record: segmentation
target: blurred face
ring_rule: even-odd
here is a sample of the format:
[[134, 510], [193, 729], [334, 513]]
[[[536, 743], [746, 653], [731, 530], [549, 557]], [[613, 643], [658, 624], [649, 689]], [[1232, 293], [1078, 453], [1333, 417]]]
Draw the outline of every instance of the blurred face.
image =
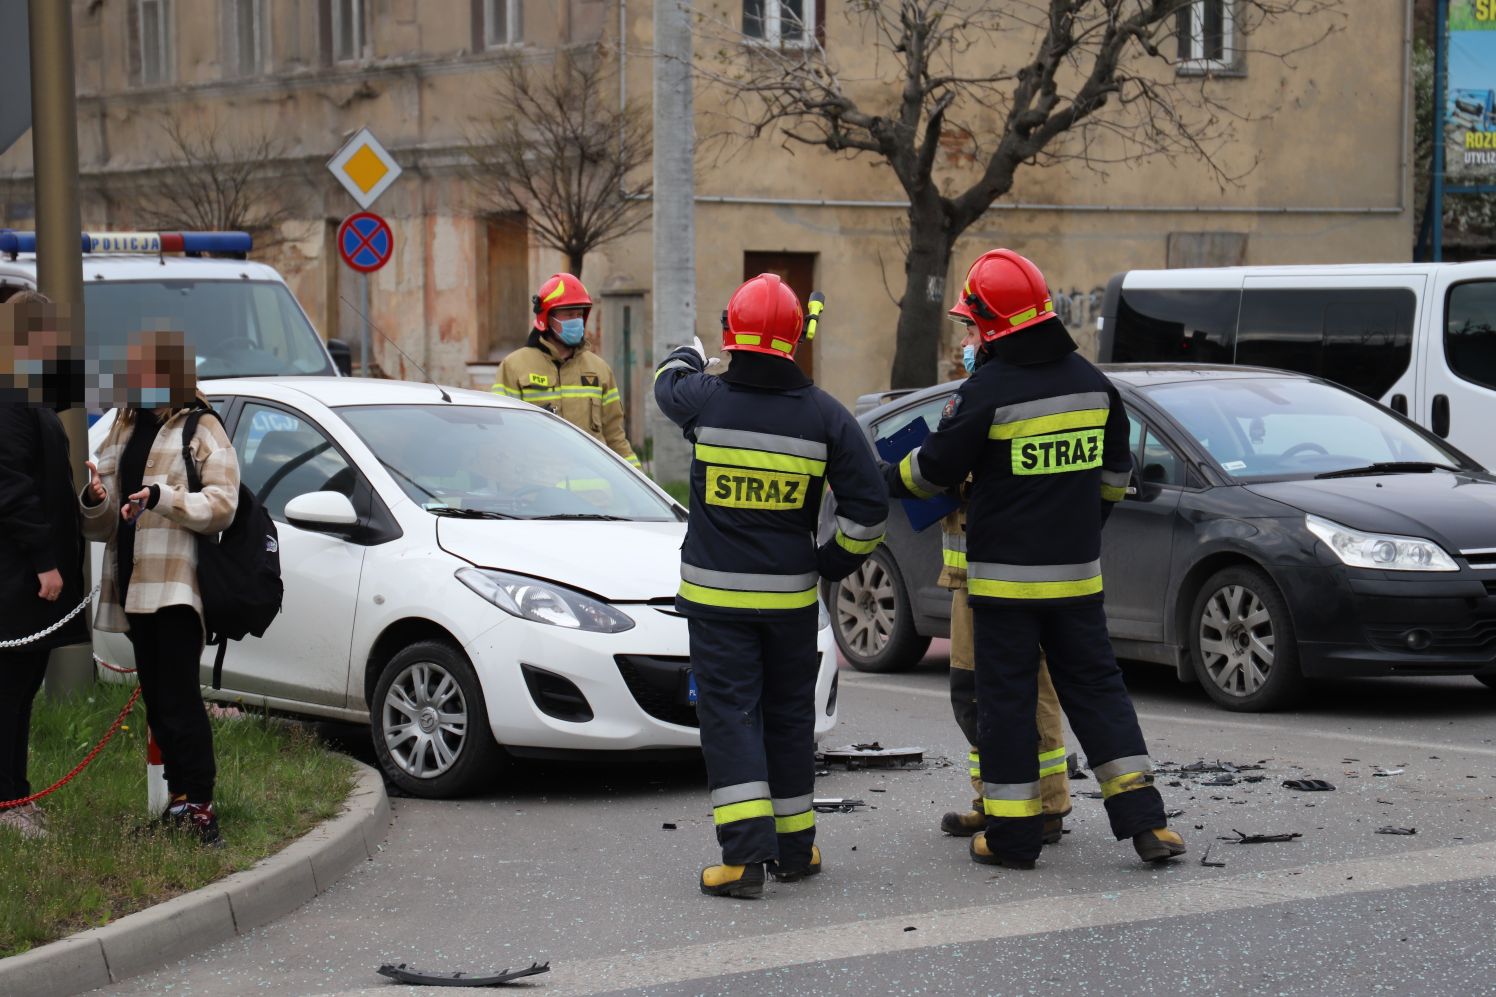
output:
[[135, 337], [126, 349], [125, 383], [132, 404], [141, 408], [175, 407], [187, 404], [195, 397], [196, 383], [195, 367], [187, 361], [189, 355], [183, 335], [177, 332], [148, 332]]
[[974, 324], [969, 322], [964, 324], [964, 335], [960, 344], [963, 349], [968, 346], [980, 348], [981, 342], [981, 337]]

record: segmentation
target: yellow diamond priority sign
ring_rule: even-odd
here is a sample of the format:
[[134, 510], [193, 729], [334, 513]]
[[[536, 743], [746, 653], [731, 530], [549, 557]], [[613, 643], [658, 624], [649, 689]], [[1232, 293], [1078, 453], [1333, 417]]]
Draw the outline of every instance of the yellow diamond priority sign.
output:
[[400, 166], [367, 128], [361, 128], [327, 164], [329, 169], [362, 209], [368, 209], [402, 172]]

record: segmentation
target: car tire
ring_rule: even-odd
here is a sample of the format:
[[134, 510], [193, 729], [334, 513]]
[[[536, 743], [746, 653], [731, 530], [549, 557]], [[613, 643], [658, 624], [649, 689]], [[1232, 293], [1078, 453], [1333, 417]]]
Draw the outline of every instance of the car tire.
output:
[[1304, 684], [1293, 625], [1286, 601], [1268, 575], [1255, 567], [1233, 566], [1212, 574], [1195, 596], [1189, 621], [1189, 648], [1198, 680], [1210, 697], [1224, 709], [1240, 712], [1265, 712], [1287, 707], [1302, 695]]
[[503, 756], [491, 732], [481, 684], [470, 662], [458, 648], [446, 641], [428, 640], [413, 644], [394, 654], [379, 673], [371, 704], [371, 732], [375, 753], [386, 778], [402, 790], [419, 798], [447, 798], [467, 794], [493, 778]]
[[828, 586], [827, 605], [836, 642], [841, 652], [858, 671], [873, 673], [890, 673], [909, 670], [923, 658], [930, 644], [930, 638], [917, 633], [912, 608], [904, 582], [891, 556], [882, 548], [873, 552], [850, 576]]

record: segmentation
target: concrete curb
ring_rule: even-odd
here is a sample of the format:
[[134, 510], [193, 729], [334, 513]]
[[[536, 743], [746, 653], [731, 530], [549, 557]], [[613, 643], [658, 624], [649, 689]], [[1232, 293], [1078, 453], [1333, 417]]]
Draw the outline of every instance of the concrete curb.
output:
[[0, 994], [65, 995], [106, 987], [232, 938], [288, 914], [327, 889], [358, 863], [374, 856], [390, 825], [390, 805], [380, 773], [357, 761], [354, 787], [341, 814], [320, 825], [279, 853], [211, 885], [122, 918], [103, 927], [90, 929], [0, 962]]

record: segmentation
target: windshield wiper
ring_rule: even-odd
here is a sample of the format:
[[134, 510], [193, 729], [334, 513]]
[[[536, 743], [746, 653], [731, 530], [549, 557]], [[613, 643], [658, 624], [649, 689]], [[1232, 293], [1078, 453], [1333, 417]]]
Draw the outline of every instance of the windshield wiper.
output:
[[1390, 462], [1376, 462], [1363, 466], [1325, 472], [1314, 475], [1314, 479], [1327, 479], [1368, 475], [1399, 473], [1428, 473], [1438, 470], [1458, 472], [1460, 468], [1433, 462], [1411, 461], [1392, 461]]
[[424, 509], [434, 515], [454, 518], [475, 519], [510, 520], [520, 518], [513, 515], [495, 511], [472, 508], [462, 508], [447, 506], [431, 506]]
[[578, 520], [601, 521], [628, 521], [628, 517], [597, 513], [563, 513], [539, 516], [527, 517], [533, 520]]

